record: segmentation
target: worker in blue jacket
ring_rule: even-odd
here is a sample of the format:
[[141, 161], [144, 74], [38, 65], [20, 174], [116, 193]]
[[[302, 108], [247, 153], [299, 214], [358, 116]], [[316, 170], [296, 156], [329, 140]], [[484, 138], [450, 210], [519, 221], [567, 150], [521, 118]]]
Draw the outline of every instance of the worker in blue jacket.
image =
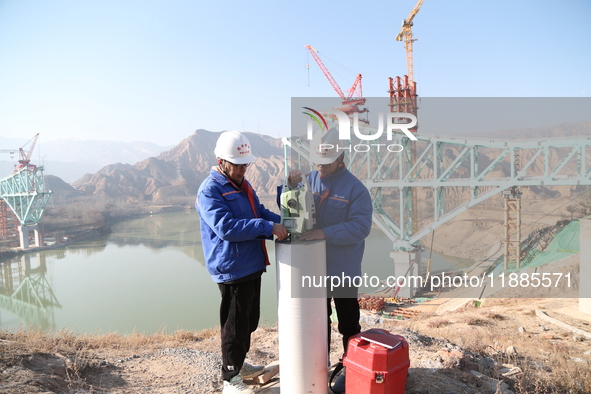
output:
[[[316, 227], [300, 235], [301, 241], [326, 239], [327, 276], [345, 278], [362, 277], [361, 266], [365, 245], [365, 239], [370, 233], [372, 222], [372, 204], [369, 190], [345, 167], [343, 150], [339, 150], [338, 129], [332, 128], [319, 139], [316, 144], [312, 143], [311, 158], [318, 170], [310, 172], [307, 176], [314, 198], [316, 214]], [[330, 343], [330, 317], [332, 313], [331, 298], [334, 302], [338, 319], [338, 330], [343, 336], [343, 347], [345, 352], [350, 337], [360, 332], [360, 310], [357, 297], [357, 287], [345, 285], [329, 294], [327, 302], [329, 321], [329, 345]], [[303, 178], [300, 170], [291, 170], [287, 181], [291, 187], [295, 187]]]
[[261, 277], [269, 263], [264, 241], [275, 236], [282, 241], [288, 234], [284, 226], [280, 224], [280, 216], [268, 210], [262, 205], [250, 184], [245, 178], [247, 168], [255, 159], [251, 152], [250, 143], [245, 135], [237, 131], [229, 131], [221, 134], [217, 141], [214, 152], [217, 158], [217, 165], [211, 169], [210, 174], [202, 183], [197, 193], [196, 208], [200, 216], [200, 224], [202, 243], [207, 268], [214, 282], [218, 284], [221, 295], [220, 318], [222, 361], [222, 378], [224, 382], [223, 394], [251, 394], [255, 393], [242, 381], [257, 376], [263, 372], [264, 367], [250, 365], [244, 361], [249, 350], [251, 334], [257, 329], [260, 313], [260, 297]]

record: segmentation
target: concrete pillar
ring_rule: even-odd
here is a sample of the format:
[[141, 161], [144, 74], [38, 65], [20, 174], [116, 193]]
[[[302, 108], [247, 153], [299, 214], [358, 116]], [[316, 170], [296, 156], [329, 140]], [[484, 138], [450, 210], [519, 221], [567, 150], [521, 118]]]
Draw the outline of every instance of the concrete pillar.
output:
[[18, 229], [20, 241], [20, 245], [21, 249], [28, 249], [29, 247], [29, 226], [19, 226]]
[[35, 244], [38, 248], [39, 247], [43, 246], [42, 241], [42, 233], [40, 230], [39, 225], [37, 225], [33, 227], [34, 233]]
[[41, 244], [42, 240], [41, 233], [38, 225], [24, 225], [18, 227], [20, 241], [20, 245], [22, 249], [27, 249], [31, 246], [29, 242], [29, 233], [32, 229], [34, 233], [34, 238], [35, 246], [39, 247], [43, 245]]
[[591, 217], [580, 219], [580, 259], [579, 294], [579, 310], [582, 312], [591, 314], [591, 287], [588, 282], [591, 278]]
[[394, 251], [390, 253], [390, 257], [394, 259], [394, 273], [399, 283], [403, 284], [403, 276], [406, 280], [404, 284], [397, 293], [397, 297], [404, 297], [409, 298], [413, 297], [418, 289], [416, 281], [410, 278], [419, 275], [420, 270], [419, 270], [421, 259], [420, 251], [413, 252], [403, 251]]

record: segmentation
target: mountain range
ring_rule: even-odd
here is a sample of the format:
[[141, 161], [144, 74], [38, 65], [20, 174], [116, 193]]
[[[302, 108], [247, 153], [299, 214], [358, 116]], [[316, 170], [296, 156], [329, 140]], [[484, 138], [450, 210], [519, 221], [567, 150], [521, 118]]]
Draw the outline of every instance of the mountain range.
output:
[[[74, 139], [58, 139], [56, 140], [46, 141], [36, 146], [33, 153], [32, 162], [45, 167], [45, 174], [57, 176], [69, 183], [77, 180], [87, 173], [95, 173], [106, 165], [114, 163], [136, 163], [149, 157], [154, 157], [172, 146], [163, 147], [150, 142], [140, 141], [129, 142]], [[11, 157], [7, 154], [0, 158], [0, 177], [11, 173], [18, 156], [18, 152], [15, 157]], [[17, 139], [0, 138], [0, 147], [11, 149], [22, 146], [26, 141]]]
[[[216, 141], [220, 133], [199, 129], [175, 146], [155, 157], [150, 157], [133, 165], [120, 163], [107, 165], [94, 174], [86, 174], [71, 185], [82, 193], [115, 198], [124, 198], [128, 200], [159, 203], [170, 203], [184, 200], [188, 197], [194, 197], [200, 184], [209, 174], [211, 167], [217, 164], [213, 153]], [[246, 133], [253, 148], [256, 159], [253, 165], [249, 168], [247, 176], [260, 195], [272, 194], [283, 177], [283, 150], [281, 140], [272, 137], [250, 133]]]

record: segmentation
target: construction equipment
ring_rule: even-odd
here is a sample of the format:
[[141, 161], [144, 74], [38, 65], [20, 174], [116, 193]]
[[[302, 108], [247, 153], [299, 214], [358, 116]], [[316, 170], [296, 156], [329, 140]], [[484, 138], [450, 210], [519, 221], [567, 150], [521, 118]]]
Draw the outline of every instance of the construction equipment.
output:
[[[0, 153], [9, 153], [12, 159], [15, 153], [18, 149], [20, 159], [18, 160], [19, 164], [15, 166], [15, 170], [22, 169], [20, 168], [26, 167], [30, 168], [31, 166], [36, 167], [30, 164], [30, 159], [38, 138], [39, 134], [38, 132], [35, 136], [20, 148], [16, 149], [0, 149]], [[27, 152], [25, 152], [25, 147], [30, 144], [31, 144]]]
[[281, 223], [285, 226], [290, 235], [294, 235], [296, 238], [305, 231], [313, 229], [315, 222], [315, 206], [313, 197], [307, 177], [304, 176], [301, 184], [292, 188], [288, 186], [289, 182], [286, 182], [280, 197], [281, 213], [282, 219]]
[[400, 32], [396, 38], [397, 41], [404, 41], [405, 45], [406, 55], [407, 74], [410, 84], [414, 81], [413, 58], [413, 42], [417, 39], [413, 39], [412, 32], [413, 20], [419, 11], [424, 1], [425, 0], [419, 0], [407, 18], [403, 20], [402, 27]]
[[[407, 74], [404, 78], [396, 77], [395, 84], [393, 78], [389, 78], [390, 108], [391, 112], [402, 112], [411, 113], [417, 117], [417, 94], [416, 83], [414, 79], [413, 52], [413, 42], [417, 39], [413, 39], [412, 31], [413, 21], [425, 0], [419, 0], [411, 11], [406, 19], [403, 20], [401, 30], [395, 40], [405, 42]], [[411, 188], [404, 191], [409, 195], [411, 203], [409, 219], [413, 235], [417, 232], [419, 219], [418, 214], [418, 200], [416, 188]], [[415, 166], [417, 154], [415, 141], [409, 141], [407, 151], [409, 164], [410, 168]], [[411, 130], [417, 133], [418, 125]]]
[[[366, 108], [359, 108], [360, 105], [365, 105], [366, 99], [362, 97], [362, 74], [358, 74], [351, 88], [347, 92], [346, 97], [338, 84], [317, 54], [318, 50], [309, 45], [304, 45], [310, 52], [323, 73], [330, 83], [333, 88], [342, 99], [342, 107], [336, 109], [341, 111], [350, 116], [355, 113], [364, 113], [368, 112]], [[364, 123], [368, 123], [366, 119], [358, 119]]]
[[[33, 229], [36, 247], [42, 246], [42, 232], [39, 224], [43, 213], [51, 195], [52, 190], [46, 190], [43, 173], [43, 166], [39, 166], [29, 163], [39, 134], [35, 136], [19, 149], [20, 158], [13, 174], [0, 180], [0, 198], [11, 210], [20, 224], [18, 228], [21, 248], [26, 250], [29, 246], [29, 231]], [[4, 232], [8, 227], [9, 215], [0, 215], [0, 229]], [[17, 150], [1, 150], [0, 152], [14, 154]], [[24, 149], [30, 144], [28, 150]]]

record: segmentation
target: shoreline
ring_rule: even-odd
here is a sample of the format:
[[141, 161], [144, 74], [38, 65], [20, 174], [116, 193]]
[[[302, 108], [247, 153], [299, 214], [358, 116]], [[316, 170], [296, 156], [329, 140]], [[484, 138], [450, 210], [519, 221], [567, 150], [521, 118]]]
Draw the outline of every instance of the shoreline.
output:
[[[9, 259], [23, 254], [34, 253], [41, 251], [62, 248], [77, 242], [83, 241], [103, 236], [111, 233], [111, 226], [121, 222], [150, 215], [156, 214], [185, 211], [192, 207], [177, 205], [170, 205], [160, 206], [146, 205], [144, 212], [128, 215], [113, 216], [107, 215], [103, 224], [90, 224], [84, 225], [83, 229], [75, 232], [68, 236], [68, 241], [54, 244], [53, 245], [33, 246], [23, 250], [19, 247], [0, 247], [0, 260]], [[59, 231], [62, 227], [57, 226], [53, 231]], [[51, 226], [51, 222], [43, 224]]]

